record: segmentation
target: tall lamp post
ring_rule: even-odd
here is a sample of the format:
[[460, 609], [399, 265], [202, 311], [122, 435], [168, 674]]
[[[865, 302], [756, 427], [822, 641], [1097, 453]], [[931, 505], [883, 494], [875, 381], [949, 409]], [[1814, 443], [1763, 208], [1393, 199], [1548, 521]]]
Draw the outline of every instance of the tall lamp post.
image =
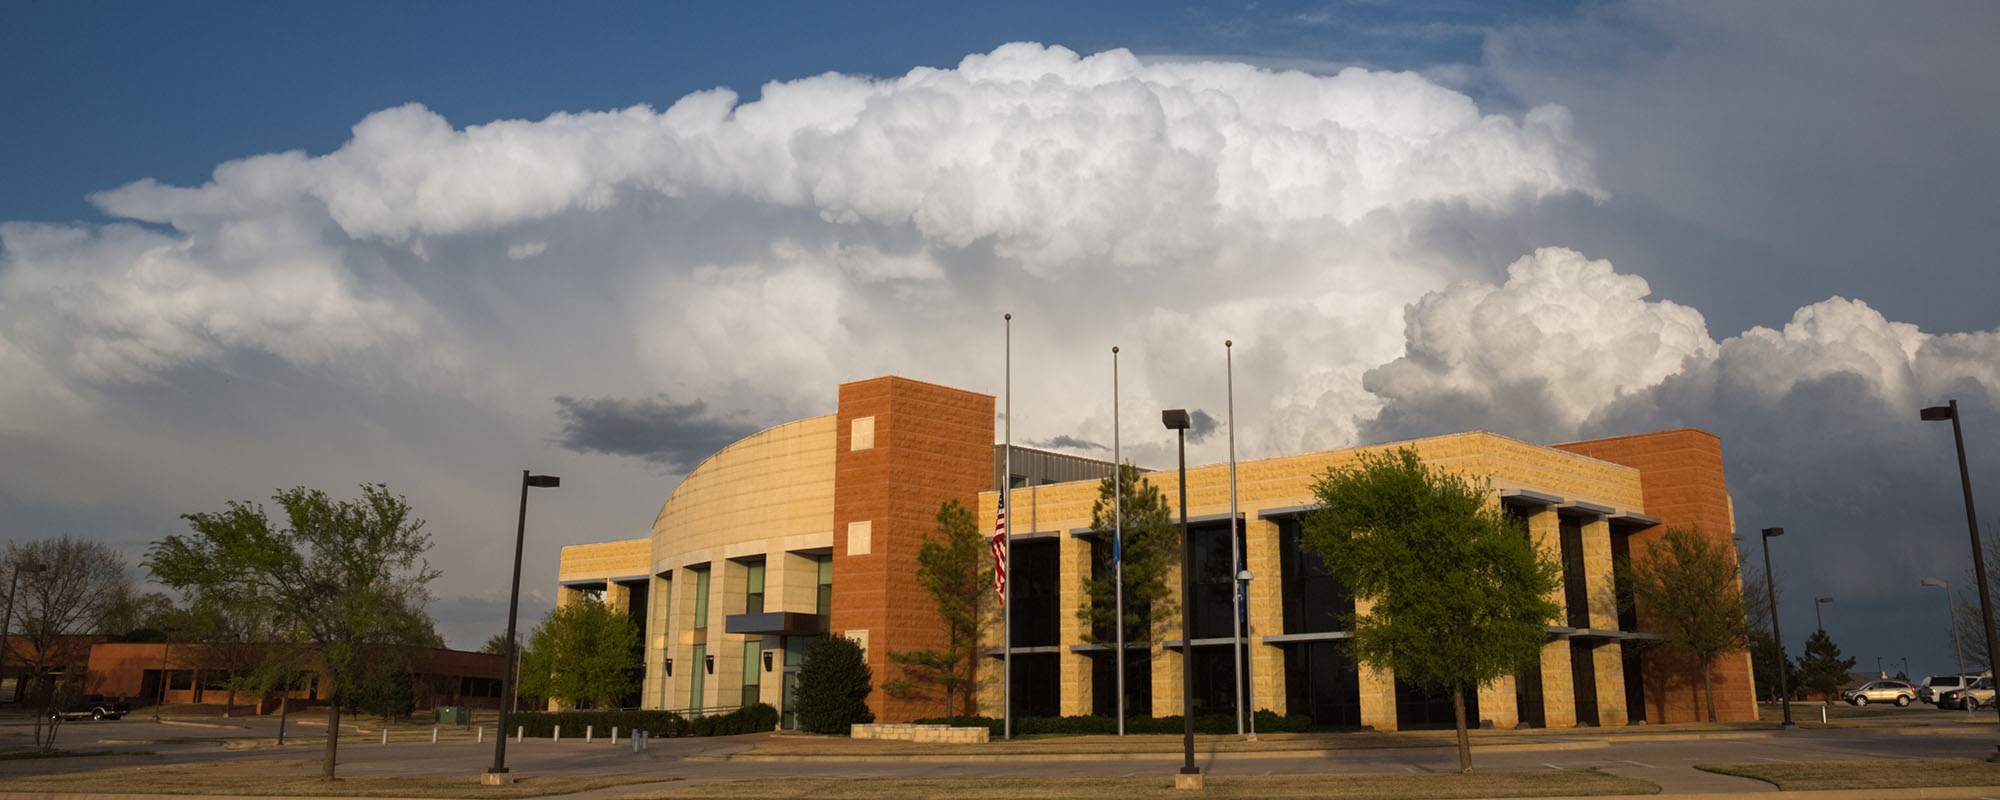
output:
[[11, 579], [5, 614], [0, 616], [0, 677], [4, 677], [5, 660], [8, 652], [7, 636], [11, 626], [11, 615], [15, 602], [19, 578], [22, 572], [41, 573], [47, 568], [43, 565], [31, 562], [16, 563]]
[[1823, 605], [1834, 601], [1834, 597], [1819, 597], [1815, 599], [1815, 610], [1816, 626], [1818, 631], [1823, 634], [1824, 630], [1823, 621], [1820, 609]]
[[1945, 588], [1947, 596], [1947, 616], [1948, 626], [1952, 634], [1955, 658], [1957, 665], [1957, 674], [1964, 676], [1965, 670], [1957, 627], [1954, 614], [1955, 603], [1949, 582], [1938, 578], [1928, 577], [1920, 581], [1921, 586]]
[[[1979, 591], [1983, 630], [1986, 634], [1989, 666], [2000, 665], [2000, 641], [1996, 641], [1993, 615], [1988, 586], [1988, 579], [1977, 522], [1962, 434], [1961, 416], [1955, 399], [1944, 406], [1935, 406], [1922, 409], [1919, 417], [1924, 421], [1951, 421], [1956, 449], [1972, 551], [1976, 583]], [[1988, 757], [1988, 761], [2000, 761], [2000, 749]], [[2000, 709], [2000, 703], [1994, 703], [1996, 709]]]
[[506, 637], [507, 647], [504, 670], [503, 692], [510, 701], [501, 704], [493, 765], [482, 777], [483, 783], [496, 784], [511, 782], [505, 777], [509, 771], [505, 764], [506, 740], [505, 730], [508, 722], [510, 703], [517, 689], [516, 649], [516, 625], [522, 555], [525, 531], [525, 512], [529, 488], [555, 488], [560, 486], [560, 477], [545, 475], [534, 475], [523, 469], [514, 561]]
[[1192, 697], [1194, 682], [1192, 663], [1191, 589], [1192, 585], [1192, 550], [1188, 532], [1185, 451], [1185, 435], [1192, 422], [1189, 413], [1182, 408], [1162, 411], [1163, 426], [1177, 432], [1179, 473], [1181, 553], [1182, 648], [1184, 744], [1184, 764], [1176, 778], [1176, 789], [1200, 789], [1203, 783], [1201, 772], [1194, 762], [1193, 736], [1194, 732]]
[[1783, 527], [1763, 528], [1761, 532], [1766, 570], [1766, 580], [1774, 640], [1779, 654], [1778, 677], [1783, 717], [1781, 730], [1795, 727], [1790, 708], [1788, 679], [1789, 661], [1785, 653], [1778, 617], [1778, 610], [1775, 592], [1775, 578], [1771, 567], [1769, 539], [1785, 534]]

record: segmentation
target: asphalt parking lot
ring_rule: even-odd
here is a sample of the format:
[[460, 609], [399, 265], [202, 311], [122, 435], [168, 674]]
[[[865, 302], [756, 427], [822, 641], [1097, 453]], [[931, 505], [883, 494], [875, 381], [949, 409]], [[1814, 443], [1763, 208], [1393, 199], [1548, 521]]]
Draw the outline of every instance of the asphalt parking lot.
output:
[[[1757, 761], [1780, 762], [1865, 758], [1985, 757], [2000, 745], [2000, 724], [1966, 722], [1966, 714], [1915, 706], [1906, 709], [1870, 708], [1864, 717], [1832, 708], [1832, 716], [1871, 727], [1689, 732], [1646, 731], [1643, 727], [1523, 735], [1475, 741], [1474, 764], [1483, 769], [1555, 769], [1589, 767], [1658, 783], [1668, 792], [1768, 791], [1769, 784], [1694, 770], [1694, 764]], [[508, 744], [508, 763], [518, 775], [650, 775], [692, 782], [754, 778], [1020, 778], [1022, 762], [1031, 761], [1040, 777], [1129, 776], [1172, 772], [1180, 763], [1179, 751], [1163, 752], [1156, 741], [1149, 752], [1114, 755], [1060, 754], [913, 758], [871, 756], [861, 742], [853, 743], [851, 759], [836, 754], [791, 760], [753, 760], [752, 750], [771, 735], [654, 740], [646, 751], [634, 754], [627, 738], [614, 745], [600, 734], [595, 741], [532, 739]], [[142, 715], [116, 721], [64, 723], [59, 735], [62, 749], [80, 752], [147, 750], [156, 756], [0, 761], [0, 775], [85, 770], [121, 763], [165, 763], [243, 759], [318, 759], [323, 751], [319, 743], [227, 750], [229, 745], [276, 737], [277, 721], [268, 717], [156, 722]], [[1345, 750], [1333, 735], [1323, 749], [1217, 752], [1207, 737], [1197, 743], [1197, 764], [1211, 775], [1349, 772], [1455, 772], [1456, 750], [1436, 745]], [[341, 738], [340, 771], [347, 775], [477, 775], [493, 762], [492, 742], [442, 741], [433, 745], [422, 732], [405, 729], [387, 746], [374, 731], [346, 731]], [[29, 720], [17, 714], [0, 718], [0, 747], [30, 744]], [[318, 737], [325, 731], [321, 720], [293, 718], [288, 727], [294, 736]], [[1819, 705], [1794, 704], [1795, 719], [1818, 721]]]

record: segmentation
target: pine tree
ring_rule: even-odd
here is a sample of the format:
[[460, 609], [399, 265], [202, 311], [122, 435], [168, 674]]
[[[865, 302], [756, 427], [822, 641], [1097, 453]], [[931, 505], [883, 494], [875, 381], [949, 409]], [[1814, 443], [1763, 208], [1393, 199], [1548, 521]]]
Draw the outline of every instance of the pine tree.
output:
[[[1108, 544], [1112, 539], [1117, 511], [1122, 510], [1122, 549], [1125, 641], [1129, 644], [1153, 643], [1173, 619], [1178, 607], [1167, 579], [1168, 571], [1178, 563], [1180, 555], [1178, 527], [1165, 495], [1131, 463], [1118, 467], [1121, 510], [1114, 505], [1112, 478], [1100, 480], [1100, 494], [1092, 509], [1092, 530]], [[1100, 576], [1087, 581], [1087, 602], [1076, 611], [1083, 624], [1082, 641], [1093, 644], [1115, 643], [1116, 576], [1108, 564]]]
[[1841, 658], [1840, 650], [1824, 631], [1820, 630], [1813, 633], [1808, 639], [1802, 655], [1798, 660], [1796, 674], [1800, 686], [1820, 693], [1828, 702], [1838, 697], [1840, 686], [1850, 679], [1849, 673], [1856, 663], [1854, 658]]
[[[939, 506], [935, 536], [927, 537], [918, 551], [917, 581], [932, 597], [945, 634], [944, 650], [891, 651], [887, 657], [902, 668], [904, 678], [883, 682], [884, 691], [899, 697], [922, 695], [930, 686], [942, 689], [946, 717], [954, 713], [953, 695], [961, 690], [970, 695], [974, 654], [988, 615], [984, 607], [985, 598], [990, 597], [994, 574], [986, 559], [986, 541], [978, 531], [972, 512], [953, 499]], [[969, 695], [966, 704], [957, 707], [969, 709]]]
[[859, 643], [845, 637], [822, 635], [808, 647], [799, 671], [795, 691], [798, 722], [802, 729], [811, 732], [847, 735], [852, 725], [870, 723], [874, 718], [865, 701], [871, 690], [872, 673]]

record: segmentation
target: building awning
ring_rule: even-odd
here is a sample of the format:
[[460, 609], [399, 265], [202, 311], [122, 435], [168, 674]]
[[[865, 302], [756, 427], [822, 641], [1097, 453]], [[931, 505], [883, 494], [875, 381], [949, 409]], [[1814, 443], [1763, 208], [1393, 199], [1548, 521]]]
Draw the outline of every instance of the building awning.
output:
[[822, 618], [814, 614], [799, 612], [765, 612], [761, 613], [733, 614], [725, 616], [725, 632], [729, 634], [807, 636], [818, 636], [824, 629]]

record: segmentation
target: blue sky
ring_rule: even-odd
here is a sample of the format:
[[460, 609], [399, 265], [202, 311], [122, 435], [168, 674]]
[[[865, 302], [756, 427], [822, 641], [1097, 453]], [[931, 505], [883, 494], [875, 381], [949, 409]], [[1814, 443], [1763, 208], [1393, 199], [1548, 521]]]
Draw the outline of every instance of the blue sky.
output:
[[[1078, 398], [1069, 387], [1101, 383], [1101, 349], [1124, 347], [1128, 404], [1219, 409], [1219, 340], [1235, 339], [1240, 445], [1252, 456], [1479, 428], [1544, 442], [1691, 425], [1722, 435], [1741, 530], [1781, 525], [1791, 597], [1839, 594], [1837, 639], [1855, 655], [1944, 659], [1949, 646], [1919, 577], [1964, 578], [1964, 529], [1947, 435], [1914, 410], [1955, 396], [1966, 407], [1981, 499], [2000, 476], [2000, 373], [1990, 186], [2000, 182], [1999, 12], [1992, 4], [1734, 3], [737, 4], [9, 3], [0, 10], [0, 451], [0, 517], [8, 540], [67, 532], [109, 540], [133, 560], [190, 512], [300, 483], [333, 488], [386, 479], [431, 520], [444, 572], [433, 609], [454, 644], [474, 647], [496, 628], [492, 530], [513, 531], [507, 477], [522, 467], [558, 473], [526, 571], [531, 616], [547, 606], [557, 545], [639, 536], [684, 470], [731, 436], [829, 409], [835, 383], [893, 373], [998, 393], [992, 322], [1009, 310], [1037, 371], [1016, 374], [1016, 432], [1030, 441], [1108, 442], [1109, 399]], [[1163, 464], [1167, 445], [1126, 429], [1127, 456]], [[1810, 603], [1791, 602], [1784, 627], [1807, 631]]]

